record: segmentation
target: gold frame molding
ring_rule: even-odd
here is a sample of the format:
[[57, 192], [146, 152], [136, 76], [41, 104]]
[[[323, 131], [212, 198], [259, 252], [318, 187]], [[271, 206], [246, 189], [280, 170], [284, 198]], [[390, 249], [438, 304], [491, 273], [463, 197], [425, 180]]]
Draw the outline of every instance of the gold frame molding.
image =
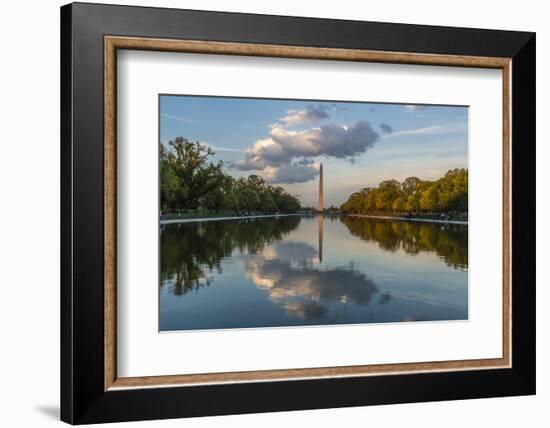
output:
[[[346, 377], [482, 369], [511, 368], [511, 209], [511, 58], [446, 55], [292, 46], [203, 41], [109, 36], [104, 36], [104, 387], [105, 391], [113, 389], [177, 386], [208, 384]], [[121, 378], [117, 377], [116, 356], [117, 329], [116, 312], [116, 239], [117, 233], [116, 202], [117, 176], [116, 163], [116, 123], [117, 49], [251, 56], [387, 63], [502, 69], [503, 85], [503, 273], [503, 349], [501, 358], [413, 363], [253, 371]]]

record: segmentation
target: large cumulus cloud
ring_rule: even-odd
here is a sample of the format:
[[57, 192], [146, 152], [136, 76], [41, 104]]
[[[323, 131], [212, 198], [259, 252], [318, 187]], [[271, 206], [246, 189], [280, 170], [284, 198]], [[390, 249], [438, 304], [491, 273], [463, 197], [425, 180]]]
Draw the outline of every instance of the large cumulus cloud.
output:
[[[342, 125], [331, 123], [317, 124], [331, 117], [329, 112], [335, 108], [339, 113], [337, 105], [311, 104], [301, 109], [291, 109], [275, 123], [270, 126], [269, 134], [264, 138], [257, 140], [254, 145], [245, 151], [245, 158], [232, 164], [232, 167], [244, 171], [259, 171], [262, 176], [272, 183], [300, 183], [314, 179], [319, 173], [316, 163], [320, 157], [346, 159], [353, 164], [355, 157], [370, 149], [380, 138], [379, 133], [374, 130], [369, 122], [364, 119], [350, 125]], [[380, 132], [385, 135], [392, 132], [391, 126], [383, 123], [380, 127]], [[304, 130], [300, 125], [316, 125]]]

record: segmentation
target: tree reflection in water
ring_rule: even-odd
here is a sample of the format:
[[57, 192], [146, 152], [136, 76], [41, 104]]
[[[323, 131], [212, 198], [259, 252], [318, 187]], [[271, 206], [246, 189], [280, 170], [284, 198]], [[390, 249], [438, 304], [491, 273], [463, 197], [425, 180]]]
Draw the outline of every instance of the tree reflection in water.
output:
[[[215, 328], [237, 326], [344, 323], [351, 322], [375, 322], [373, 318], [387, 321], [421, 319], [465, 319], [467, 315], [467, 276], [457, 276], [468, 269], [468, 226], [384, 220], [368, 218], [334, 216], [304, 219], [298, 216], [270, 218], [191, 222], [161, 227], [161, 286], [169, 296], [182, 296], [212, 284], [215, 280], [222, 285], [213, 290], [222, 300], [207, 293], [202, 297], [201, 306], [194, 306], [166, 321], [169, 330], [195, 322], [191, 328]], [[381, 252], [396, 253], [396, 266], [384, 265], [386, 258], [375, 261], [355, 245], [347, 249], [349, 242], [359, 239], [376, 243]], [[403, 261], [407, 256], [433, 252], [443, 263], [432, 257], [431, 264], [413, 272]], [[194, 296], [183, 299], [182, 304], [197, 305]], [[232, 270], [234, 276], [225, 279], [221, 268]], [[194, 314], [199, 317], [196, 321], [185, 321]], [[279, 313], [268, 307], [266, 303], [278, 308]], [[248, 283], [235, 294], [236, 287]], [[232, 321], [224, 321], [228, 316], [235, 317]], [[373, 274], [378, 284], [367, 274]], [[407, 289], [399, 285], [407, 283]], [[249, 305], [258, 305], [256, 310]]]
[[468, 227], [464, 225], [452, 224], [442, 224], [402, 221], [345, 216], [340, 218], [343, 224], [345, 224], [351, 234], [366, 241], [377, 242], [380, 248], [384, 250], [394, 252], [401, 249], [410, 254], [417, 254], [421, 252], [434, 252], [450, 266], [457, 269], [468, 270]]
[[232, 255], [234, 251], [244, 252], [253, 254], [262, 249], [266, 244], [281, 239], [285, 235], [297, 228], [300, 222], [300, 217], [294, 216], [276, 218], [231, 220], [232, 221], [209, 221], [185, 223], [165, 226], [161, 228], [160, 246], [161, 250], [160, 264], [161, 270], [161, 287], [169, 282], [174, 294], [179, 295], [185, 294], [202, 286], [208, 286], [213, 281], [210, 274], [214, 271], [221, 273], [221, 260]]

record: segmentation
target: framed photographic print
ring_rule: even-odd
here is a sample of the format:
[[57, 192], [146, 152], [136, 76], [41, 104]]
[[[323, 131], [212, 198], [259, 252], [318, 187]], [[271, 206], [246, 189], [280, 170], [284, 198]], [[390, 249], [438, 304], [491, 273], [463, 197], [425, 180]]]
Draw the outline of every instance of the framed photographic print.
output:
[[75, 3], [61, 8], [62, 191], [61, 420], [74, 424], [535, 394], [535, 35], [531, 33]]

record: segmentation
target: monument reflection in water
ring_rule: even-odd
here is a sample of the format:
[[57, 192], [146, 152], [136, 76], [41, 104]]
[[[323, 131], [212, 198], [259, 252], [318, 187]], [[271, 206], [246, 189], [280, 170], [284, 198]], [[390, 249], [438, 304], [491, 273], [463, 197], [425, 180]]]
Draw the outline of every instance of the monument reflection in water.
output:
[[289, 216], [264, 218], [190, 222], [162, 226], [161, 238], [160, 330], [214, 329], [444, 320], [464, 320], [468, 318], [468, 226], [384, 220], [355, 217]]

